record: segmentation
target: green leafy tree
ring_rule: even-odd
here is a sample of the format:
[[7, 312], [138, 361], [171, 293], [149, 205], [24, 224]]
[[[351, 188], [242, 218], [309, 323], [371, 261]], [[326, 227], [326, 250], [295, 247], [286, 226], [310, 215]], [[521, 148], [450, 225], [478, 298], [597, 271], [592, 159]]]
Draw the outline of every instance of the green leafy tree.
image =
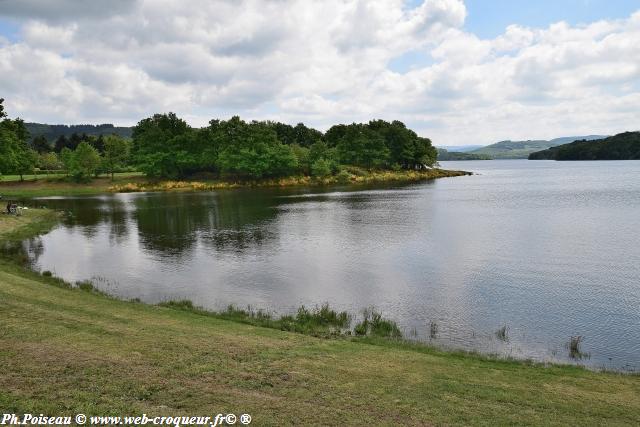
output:
[[4, 119], [0, 124], [0, 173], [7, 174], [16, 174], [20, 175], [20, 181], [24, 180], [24, 174], [32, 173], [36, 164], [37, 158], [37, 154], [29, 148], [27, 142], [29, 134], [23, 121], [19, 119], [14, 120]]
[[68, 176], [71, 172], [73, 166], [74, 158], [74, 153], [69, 148], [65, 147], [66, 148], [63, 148], [59, 154], [59, 158], [65, 170]]
[[274, 130], [264, 123], [255, 122], [248, 124], [237, 117], [233, 117], [230, 121], [219, 123], [217, 137], [220, 147], [218, 158], [218, 165], [222, 173], [236, 177], [257, 179], [265, 177], [274, 177], [294, 174], [298, 166], [297, 159], [290, 146], [281, 144]]
[[104, 168], [111, 176], [111, 180], [114, 181], [114, 174], [116, 169], [124, 166], [129, 159], [130, 151], [130, 145], [128, 141], [115, 135], [104, 137], [103, 142], [104, 151], [103, 156], [103, 162]]
[[300, 172], [306, 175], [310, 173], [311, 169], [310, 152], [310, 148], [303, 147], [297, 144], [292, 144], [291, 149], [296, 159], [298, 166]]
[[341, 139], [337, 143], [337, 148], [341, 164], [346, 164], [360, 166], [368, 168], [381, 167], [388, 163], [389, 151], [385, 144], [384, 138], [378, 133], [363, 124], [354, 124], [347, 127], [346, 131]]
[[206, 148], [208, 130], [202, 132], [190, 128], [186, 122], [178, 117], [173, 113], [167, 114], [157, 114], [152, 117], [140, 121], [133, 131], [133, 140], [132, 155], [139, 169], [148, 176], [171, 178], [182, 177], [195, 172], [207, 166], [206, 160], [210, 160]]
[[19, 144], [17, 137], [11, 128], [6, 122], [0, 122], [0, 174], [7, 174], [11, 173], [16, 169], [17, 155], [17, 148]]
[[336, 147], [345, 135], [349, 126], [342, 124], [332, 126], [324, 135], [324, 140], [329, 147]]
[[74, 180], [80, 182], [89, 180], [98, 170], [101, 161], [100, 156], [97, 150], [87, 142], [81, 142], [78, 146], [76, 150], [72, 152], [68, 161], [68, 165], [69, 171]]

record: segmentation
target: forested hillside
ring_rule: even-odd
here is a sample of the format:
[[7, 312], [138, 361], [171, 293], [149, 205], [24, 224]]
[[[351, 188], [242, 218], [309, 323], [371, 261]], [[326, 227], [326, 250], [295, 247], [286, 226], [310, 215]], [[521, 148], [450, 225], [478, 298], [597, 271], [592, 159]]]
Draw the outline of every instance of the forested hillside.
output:
[[491, 160], [491, 156], [469, 153], [467, 152], [449, 151], [443, 148], [437, 148], [439, 161], [449, 161], [472, 160]]
[[484, 147], [472, 151], [469, 153], [488, 156], [494, 159], [526, 159], [529, 154], [555, 146], [565, 144], [577, 140], [592, 140], [604, 138], [607, 136], [594, 135], [573, 137], [563, 137], [550, 140], [503, 141]]
[[536, 152], [529, 155], [529, 160], [640, 160], [640, 132], [626, 132], [617, 135], [599, 140], [593, 141], [582, 140]]

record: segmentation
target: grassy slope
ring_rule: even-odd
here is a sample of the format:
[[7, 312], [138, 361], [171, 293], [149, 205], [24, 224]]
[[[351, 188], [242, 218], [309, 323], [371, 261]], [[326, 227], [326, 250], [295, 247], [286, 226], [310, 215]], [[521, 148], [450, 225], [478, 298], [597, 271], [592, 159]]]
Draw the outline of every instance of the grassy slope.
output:
[[[230, 412], [252, 414], [255, 425], [276, 424], [486, 424], [637, 425], [640, 421], [640, 377], [591, 372], [575, 367], [544, 367], [445, 352], [388, 342], [367, 343], [342, 339], [328, 340], [247, 325], [176, 310], [117, 300], [85, 291], [65, 289], [45, 283], [50, 280], [22, 270], [12, 264], [0, 263], [0, 408], [5, 412], [113, 414], [176, 414], [205, 415]], [[34, 222], [26, 227], [34, 231], [43, 218], [30, 217]]]

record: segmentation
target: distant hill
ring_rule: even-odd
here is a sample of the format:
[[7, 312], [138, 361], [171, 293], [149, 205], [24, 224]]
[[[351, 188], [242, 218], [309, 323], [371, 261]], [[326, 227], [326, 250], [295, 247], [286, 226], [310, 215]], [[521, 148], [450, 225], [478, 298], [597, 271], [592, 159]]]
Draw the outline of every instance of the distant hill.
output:
[[470, 160], [491, 160], [491, 158], [487, 156], [483, 155], [461, 152], [449, 151], [443, 148], [437, 148], [438, 155], [437, 160], [440, 161], [447, 161]]
[[560, 145], [577, 140], [597, 140], [607, 137], [600, 135], [588, 135], [590, 136], [567, 137], [563, 137], [550, 140], [507, 141], [503, 141], [475, 150], [469, 152], [472, 154], [476, 154], [489, 156], [494, 159], [526, 159], [531, 153], [547, 149], [551, 147]]
[[467, 152], [481, 148], [485, 146], [479, 145], [464, 145], [460, 146], [439, 146], [435, 148], [447, 150], [449, 152]]
[[566, 144], [549, 148], [542, 151], [531, 153], [528, 158], [531, 160], [640, 160], [640, 132], [626, 132], [614, 136], [596, 140], [580, 140]]
[[89, 125], [54, 125], [35, 123], [25, 123], [26, 127], [30, 134], [32, 140], [38, 136], [44, 136], [51, 144], [59, 137], [63, 135], [68, 137], [75, 133], [79, 135], [85, 134], [91, 136], [110, 135], [115, 134], [125, 138], [131, 138], [133, 127], [116, 127], [111, 124]]

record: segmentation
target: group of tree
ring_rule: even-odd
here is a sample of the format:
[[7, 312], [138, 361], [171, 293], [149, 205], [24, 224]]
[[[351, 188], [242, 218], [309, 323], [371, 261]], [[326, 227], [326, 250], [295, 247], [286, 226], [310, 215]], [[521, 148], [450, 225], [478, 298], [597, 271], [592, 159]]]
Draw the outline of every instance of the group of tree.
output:
[[617, 135], [597, 140], [579, 140], [571, 143], [549, 148], [546, 150], [535, 152], [529, 155], [529, 160], [557, 160], [561, 161], [566, 160], [640, 160], [640, 132], [626, 132]]
[[301, 175], [326, 176], [338, 172], [344, 165], [372, 169], [415, 169], [433, 165], [437, 158], [437, 152], [429, 139], [420, 137], [399, 121], [389, 122], [378, 120], [363, 124], [337, 125], [332, 127], [324, 134], [301, 123], [295, 126], [270, 121], [262, 122], [257, 121], [247, 122], [236, 116], [228, 120], [211, 120], [208, 126], [201, 128], [193, 128], [173, 113], [155, 115], [140, 121], [133, 131], [132, 157], [139, 170], [152, 177], [175, 178], [186, 177], [201, 173], [244, 179], [255, 179]]
[[19, 119], [12, 120], [8, 118], [3, 105], [4, 99], [0, 99], [0, 174], [14, 174], [22, 176], [32, 171], [38, 157], [37, 153], [28, 146], [27, 142], [29, 135], [23, 121]]
[[0, 99], [0, 174], [6, 175], [11, 174], [20, 175], [21, 181], [24, 175], [33, 173], [37, 169], [48, 172], [64, 170], [66, 174], [78, 181], [85, 180], [100, 173], [109, 173], [112, 177], [116, 170], [128, 166], [131, 142], [117, 135], [97, 136], [80, 135], [75, 133], [68, 138], [63, 135], [55, 141], [53, 145], [42, 136], [37, 136], [30, 142], [30, 134], [24, 122], [20, 119], [10, 120], [6, 115], [3, 104], [4, 99]]
[[[78, 182], [87, 180], [101, 173], [106, 173], [110, 174], [112, 181], [116, 171], [126, 167], [130, 161], [130, 141], [123, 138], [117, 135], [109, 135], [104, 137], [100, 137], [89, 141], [81, 141], [74, 150], [65, 146], [60, 152], [58, 156], [68, 175]], [[98, 148], [93, 141], [100, 139], [101, 143]]]
[[36, 167], [46, 171], [61, 170], [80, 182], [105, 171], [112, 174], [122, 167], [131, 166], [151, 177], [166, 178], [183, 178], [200, 174], [241, 179], [257, 179], [304, 175], [323, 177], [340, 172], [345, 167], [357, 167], [367, 169], [419, 169], [435, 164], [438, 154], [429, 139], [421, 137], [398, 121], [389, 122], [381, 120], [334, 126], [324, 133], [300, 123], [295, 126], [273, 121], [245, 121], [236, 116], [228, 120], [211, 120], [205, 128], [193, 128], [173, 113], [155, 115], [142, 120], [133, 128], [131, 141], [116, 135], [92, 135], [76, 132], [60, 135], [52, 141], [42, 134], [32, 137], [21, 119], [9, 120], [2, 109], [0, 127], [0, 174], [31, 174]]

